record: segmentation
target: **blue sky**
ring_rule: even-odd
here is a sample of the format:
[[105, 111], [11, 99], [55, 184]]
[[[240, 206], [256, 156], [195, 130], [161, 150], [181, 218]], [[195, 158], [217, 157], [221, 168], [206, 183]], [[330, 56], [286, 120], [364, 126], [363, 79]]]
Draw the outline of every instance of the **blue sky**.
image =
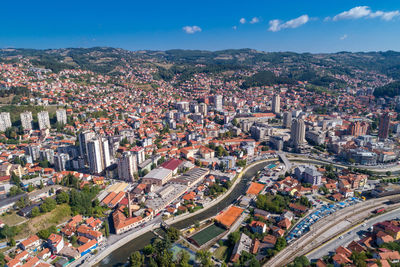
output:
[[49, 1], [45, 0], [23, 1], [3, 1], [0, 19], [0, 47], [33, 48], [52, 48], [110, 46], [133, 50], [149, 49], [154, 50], [162, 50], [178, 48], [216, 50], [234, 48], [252, 48], [265, 51], [280, 51], [313, 52], [400, 50], [400, 0], [363, 1], [341, 0], [305, 0], [255, 1], [251, 0], [241, 1], [232, 0], [174, 1], [151, 1], [121, 0], [105, 1], [69, 0]]

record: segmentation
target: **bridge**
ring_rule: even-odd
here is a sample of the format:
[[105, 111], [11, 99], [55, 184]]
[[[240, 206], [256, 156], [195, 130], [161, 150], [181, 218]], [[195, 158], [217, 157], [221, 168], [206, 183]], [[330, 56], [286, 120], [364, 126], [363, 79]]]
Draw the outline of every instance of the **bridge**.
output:
[[277, 154], [280, 159], [284, 164], [286, 169], [286, 171], [290, 171], [292, 167], [292, 164], [291, 163], [287, 158], [285, 154], [286, 153], [280, 152], [277, 153]]

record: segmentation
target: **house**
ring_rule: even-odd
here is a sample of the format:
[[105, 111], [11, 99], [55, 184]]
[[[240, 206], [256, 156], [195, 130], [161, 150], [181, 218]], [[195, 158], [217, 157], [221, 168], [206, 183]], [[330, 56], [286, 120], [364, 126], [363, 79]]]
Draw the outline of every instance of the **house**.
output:
[[51, 256], [51, 252], [50, 252], [49, 248], [46, 248], [44, 249], [36, 256], [40, 259], [44, 260]]
[[47, 242], [48, 242], [48, 244], [53, 253], [55, 253], [55, 254], [61, 251], [61, 250], [64, 246], [64, 240], [61, 235], [55, 234], [54, 233], [50, 235]]
[[277, 224], [280, 228], [288, 230], [286, 229], [289, 229], [291, 226], [291, 221], [287, 218], [285, 218], [282, 220]]
[[308, 208], [302, 205], [294, 203], [291, 203], [290, 202], [289, 207], [295, 214], [300, 215], [305, 213], [306, 211], [307, 213]]
[[277, 240], [277, 237], [272, 235], [269, 235], [269, 234], [265, 236], [264, 237], [262, 241], [262, 243], [265, 245], [262, 247], [269, 248], [274, 248]]
[[92, 239], [94, 240], [91, 240], [87, 243], [79, 247], [78, 248], [78, 252], [79, 252], [81, 256], [83, 256], [88, 253], [92, 250], [96, 248], [98, 244], [96, 240]]
[[267, 228], [265, 223], [260, 221], [252, 221], [250, 225], [251, 229], [254, 233], [258, 233], [262, 234], [265, 233], [266, 229]]
[[37, 235], [33, 235], [28, 238], [22, 241], [19, 245], [19, 247], [23, 250], [32, 250], [39, 246], [40, 244], [40, 240], [38, 236]]
[[333, 262], [335, 267], [340, 267], [348, 264], [352, 264], [353, 263], [349, 258], [342, 254], [335, 254], [332, 258]]
[[392, 242], [394, 241], [394, 238], [390, 235], [382, 231], [379, 231], [376, 235], [376, 239], [375, 241], [378, 246], [379, 246], [385, 243]]

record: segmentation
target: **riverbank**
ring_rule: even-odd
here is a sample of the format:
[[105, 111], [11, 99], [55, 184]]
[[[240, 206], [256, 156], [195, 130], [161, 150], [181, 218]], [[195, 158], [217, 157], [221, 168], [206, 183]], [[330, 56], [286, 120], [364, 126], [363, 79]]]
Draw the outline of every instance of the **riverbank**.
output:
[[[203, 208], [192, 213], [186, 213], [169, 219], [164, 222], [171, 225], [177, 228], [181, 229], [192, 225], [195, 220], [193, 217], [198, 217], [209, 212], [212, 209], [219, 205], [231, 195], [234, 190], [236, 190], [241, 181], [243, 177], [247, 175], [249, 171], [252, 172], [254, 167], [260, 165], [279, 160], [277, 158], [270, 159], [265, 159], [254, 162], [244, 168], [241, 173], [236, 176], [232, 185], [226, 192], [210, 202]], [[140, 236], [145, 234], [150, 231], [157, 229], [160, 225], [160, 221], [155, 224], [147, 225], [143, 228], [128, 235], [123, 237], [113, 244], [103, 250], [100, 250], [97, 255], [93, 256], [93, 258], [87, 260], [85, 263], [91, 266], [95, 265], [99, 263], [105, 258], [109, 255], [123, 246], [133, 241]], [[100, 266], [113, 266], [106, 263], [104, 264], [100, 264]], [[185, 221], [191, 219], [190, 223], [185, 223]], [[217, 213], [210, 212], [213, 214], [210, 217], [214, 216]], [[230, 204], [231, 201], [225, 201]], [[236, 195], [234, 199], [238, 199]], [[120, 261], [122, 257], [118, 257]], [[71, 266], [79, 266], [77, 264]]]

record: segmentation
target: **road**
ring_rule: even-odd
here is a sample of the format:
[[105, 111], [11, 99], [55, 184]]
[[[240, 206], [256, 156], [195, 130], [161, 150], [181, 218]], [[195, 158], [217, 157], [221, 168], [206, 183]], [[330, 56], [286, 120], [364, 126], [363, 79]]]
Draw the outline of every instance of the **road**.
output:
[[[379, 216], [373, 217], [372, 219], [368, 220], [352, 229], [347, 231], [341, 235], [334, 238], [327, 242], [321, 246], [315, 249], [306, 255], [309, 260], [316, 260], [322, 258], [323, 256], [327, 255], [331, 252], [334, 252], [337, 247], [342, 246], [346, 247], [350, 243], [354, 240], [356, 241], [361, 239], [360, 232], [366, 230], [376, 223], [383, 221], [395, 219], [400, 217], [399, 213], [400, 209], [396, 209], [386, 213]], [[365, 223], [365, 226], [362, 225]], [[342, 238], [339, 237], [342, 236]]]
[[317, 156], [312, 155], [309, 157], [305, 157], [304, 155], [298, 154], [291, 154], [287, 153], [286, 155], [290, 161], [302, 161], [310, 163], [323, 164], [331, 164], [336, 167], [341, 168], [346, 168], [350, 167], [354, 168], [363, 169], [369, 170], [373, 172], [383, 174], [387, 172], [388, 171], [392, 172], [392, 174], [400, 173], [400, 165], [395, 164], [379, 165], [372, 166], [358, 165], [352, 165], [344, 163], [339, 163], [318, 158], [317, 157]]
[[[94, 256], [90, 254], [74, 263], [70, 266], [78, 266], [84, 263], [92, 266], [99, 262], [109, 254], [113, 251], [124, 245], [130, 241], [145, 233], [155, 229], [160, 225], [161, 221], [161, 216], [158, 216], [157, 221], [153, 220], [147, 223], [145, 227], [140, 229], [132, 229], [132, 230], [120, 235], [112, 235], [108, 238], [107, 243], [98, 249], [99, 253]], [[174, 224], [180, 221], [185, 220], [207, 210], [222, 201], [226, 196], [230, 194], [237, 185], [246, 171], [252, 168], [253, 166], [264, 162], [275, 161], [278, 159], [274, 158], [272, 159], [265, 159], [258, 161], [252, 163], [245, 168], [238, 176], [235, 181], [227, 192], [212, 201], [205, 207], [193, 213], [186, 213], [176, 217], [174, 217], [165, 221], [168, 224]]]
[[[386, 197], [384, 198], [369, 200], [340, 210], [320, 220], [311, 227], [310, 231], [292, 243], [267, 262], [264, 266], [275, 267], [283, 266], [293, 261], [295, 257], [303, 255], [335, 237], [339, 234], [369, 217], [371, 215], [371, 211], [375, 210], [377, 206], [388, 207], [384, 202], [393, 197]], [[400, 203], [395, 205], [391, 207], [400, 207]]]

